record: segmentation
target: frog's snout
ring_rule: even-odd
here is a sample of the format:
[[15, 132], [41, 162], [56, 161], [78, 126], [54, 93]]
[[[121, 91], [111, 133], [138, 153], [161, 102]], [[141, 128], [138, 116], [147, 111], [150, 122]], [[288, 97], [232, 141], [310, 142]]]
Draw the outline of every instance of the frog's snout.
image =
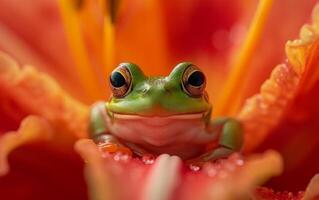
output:
[[141, 91], [141, 92], [143, 95], [159, 97], [165, 95], [165, 93], [167, 93], [166, 87], [165, 86], [166, 82], [165, 81], [160, 79], [161, 80], [156, 80], [151, 83], [146, 83]]

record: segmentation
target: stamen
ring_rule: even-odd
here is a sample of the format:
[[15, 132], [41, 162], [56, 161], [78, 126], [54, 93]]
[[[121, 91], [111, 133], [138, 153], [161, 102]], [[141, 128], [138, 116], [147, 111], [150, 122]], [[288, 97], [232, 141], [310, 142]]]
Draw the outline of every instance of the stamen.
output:
[[238, 57], [234, 58], [234, 66], [231, 71], [228, 79], [224, 87], [223, 91], [224, 91], [220, 98], [218, 99], [215, 113], [218, 115], [229, 115], [234, 114], [240, 105], [241, 101], [241, 92], [239, 91], [243, 89], [243, 81], [248, 70], [249, 63], [252, 57], [257, 45], [257, 43], [260, 39], [267, 18], [270, 12], [273, 0], [260, 0], [252, 22], [245, 40], [242, 46], [239, 51]]
[[74, 60], [76, 64], [78, 75], [86, 92], [92, 99], [96, 99], [101, 98], [98, 81], [90, 65], [89, 59], [82, 36], [81, 32], [80, 23], [77, 15], [77, 11], [74, 6], [72, 1], [68, 0], [59, 0], [60, 9], [63, 19], [68, 41]]

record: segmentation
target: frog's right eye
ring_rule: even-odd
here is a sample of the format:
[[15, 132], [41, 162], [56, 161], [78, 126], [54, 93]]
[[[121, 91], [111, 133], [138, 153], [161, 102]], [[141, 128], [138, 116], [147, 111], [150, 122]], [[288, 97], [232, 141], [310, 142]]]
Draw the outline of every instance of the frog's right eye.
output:
[[114, 97], [119, 98], [121, 98], [127, 95], [129, 92], [131, 88], [132, 80], [131, 74], [128, 69], [125, 65], [121, 65], [118, 67], [111, 73], [110, 78], [110, 87], [112, 91]]
[[193, 65], [189, 65], [185, 70], [183, 74], [182, 80], [182, 84], [184, 92], [190, 96], [193, 97], [201, 97], [204, 93], [205, 88], [206, 84], [206, 80], [205, 76], [197, 67]]

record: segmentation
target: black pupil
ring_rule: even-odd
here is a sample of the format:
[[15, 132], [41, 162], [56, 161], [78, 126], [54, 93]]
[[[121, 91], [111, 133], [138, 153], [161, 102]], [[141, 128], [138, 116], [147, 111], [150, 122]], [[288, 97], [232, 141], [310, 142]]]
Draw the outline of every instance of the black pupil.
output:
[[192, 85], [193, 86], [197, 86], [197, 87], [202, 85], [204, 83], [205, 79], [205, 78], [202, 72], [198, 71], [195, 71], [197, 72], [193, 72], [189, 77], [188, 80], [188, 84]]
[[110, 81], [112, 85], [112, 86], [117, 87], [121, 87], [125, 85], [126, 83], [126, 81], [123, 75], [119, 72], [113, 72], [110, 77]]

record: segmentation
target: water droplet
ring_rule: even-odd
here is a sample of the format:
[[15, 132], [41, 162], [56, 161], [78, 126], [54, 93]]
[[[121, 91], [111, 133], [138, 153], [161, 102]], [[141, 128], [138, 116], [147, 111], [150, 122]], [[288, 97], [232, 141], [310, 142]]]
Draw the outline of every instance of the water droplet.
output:
[[199, 171], [201, 168], [201, 167], [194, 164], [190, 164], [189, 166], [190, 170], [194, 171], [195, 172]]
[[131, 158], [131, 156], [125, 153], [121, 152], [115, 152], [117, 153], [113, 154], [113, 159], [116, 161], [125, 161], [125, 162], [130, 160]]
[[124, 154], [119, 158], [123, 161], [127, 161], [130, 160], [130, 156], [128, 154]]
[[149, 165], [154, 163], [155, 161], [155, 157], [152, 155], [146, 154], [148, 155], [143, 155], [142, 160], [144, 164]]
[[242, 159], [238, 159], [236, 162], [236, 165], [241, 166], [245, 163], [244, 162]]
[[119, 161], [121, 158], [120, 159], [121, 155], [120, 154], [122, 153], [116, 153], [113, 158], [115, 161]]

